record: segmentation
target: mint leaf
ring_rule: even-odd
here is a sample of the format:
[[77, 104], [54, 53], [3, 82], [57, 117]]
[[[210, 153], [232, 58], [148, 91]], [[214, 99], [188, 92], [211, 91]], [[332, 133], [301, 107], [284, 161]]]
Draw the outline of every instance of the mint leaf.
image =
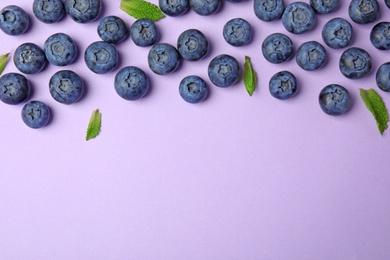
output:
[[255, 71], [254, 70], [250, 61], [250, 58], [247, 56], [245, 56], [244, 68], [243, 77], [243, 81], [247, 91], [250, 96], [252, 96], [253, 92], [256, 90], [257, 80], [257, 76]]
[[96, 137], [99, 134], [101, 126], [101, 119], [102, 115], [99, 111], [98, 109], [97, 109], [93, 111], [89, 122], [87, 130], [86, 139], [87, 141], [91, 139]]
[[147, 18], [155, 22], [156, 21], [165, 17], [165, 16], [159, 8], [159, 7], [153, 4], [143, 0], [121, 0], [120, 7], [122, 10], [131, 16], [137, 19], [143, 18]]
[[376, 121], [378, 129], [381, 135], [382, 135], [384, 131], [388, 128], [389, 115], [385, 105], [382, 99], [377, 93], [374, 89], [364, 90], [365, 89], [360, 89], [360, 95], [363, 101], [368, 109], [373, 115]]
[[9, 53], [2, 55], [0, 55], [0, 75], [1, 75], [5, 68], [7, 64], [8, 60]]

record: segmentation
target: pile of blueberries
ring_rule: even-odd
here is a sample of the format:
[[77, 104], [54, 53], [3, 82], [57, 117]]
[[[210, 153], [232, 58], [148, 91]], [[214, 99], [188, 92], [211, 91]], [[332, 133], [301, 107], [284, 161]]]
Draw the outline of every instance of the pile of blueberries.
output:
[[[113, 71], [117, 66], [119, 57], [114, 45], [125, 40], [129, 35], [136, 45], [142, 47], [151, 47], [148, 56], [149, 69], [160, 76], [174, 72], [182, 59], [192, 61], [200, 60], [207, 54], [209, 47], [208, 41], [203, 33], [195, 29], [186, 30], [179, 36], [176, 47], [166, 43], [158, 43], [159, 33], [155, 23], [145, 18], [136, 20], [129, 29], [123, 20], [116, 16], [107, 16], [100, 20], [97, 31], [102, 40], [89, 45], [84, 53], [84, 59], [88, 68], [95, 73], [104, 74]], [[331, 13], [339, 7], [339, 0], [310, 0], [310, 4], [302, 2], [293, 2], [286, 7], [282, 0], [254, 0], [254, 13], [262, 21], [269, 22], [281, 19], [286, 31], [296, 34], [301, 34], [311, 30], [315, 24], [317, 14]], [[74, 62], [78, 51], [77, 46], [70, 36], [63, 33], [57, 33], [47, 38], [43, 49], [32, 43], [24, 43], [17, 48], [13, 57], [14, 64], [22, 73], [31, 74], [40, 72], [48, 61], [55, 66], [65, 66]], [[33, 0], [33, 12], [36, 18], [45, 23], [55, 23], [67, 14], [77, 23], [86, 23], [96, 20], [102, 9], [101, 0]], [[148, 75], [138, 67], [128, 66], [119, 70], [115, 77], [114, 87], [118, 95], [127, 100], [136, 100], [143, 97], [149, 89]], [[84, 84], [82, 78], [71, 70], [62, 70], [55, 73], [50, 79], [49, 88], [50, 93], [55, 100], [64, 104], [72, 104], [80, 99], [84, 90]], [[239, 80], [240, 66], [235, 58], [226, 54], [221, 54], [211, 60], [208, 67], [208, 77], [215, 86], [225, 88], [233, 85]], [[344, 51], [339, 60], [340, 72], [347, 78], [358, 79], [367, 75], [372, 67], [371, 55], [359, 47], [352, 47]], [[181, 16], [190, 8], [199, 15], [206, 16], [216, 13], [222, 0], [159, 0], [159, 6], [162, 12], [169, 16]], [[0, 78], [0, 99], [6, 104], [19, 104], [28, 99], [31, 87], [27, 79], [19, 73], [7, 73]], [[340, 115], [349, 110], [351, 102], [348, 90], [338, 84], [331, 84], [322, 89], [319, 96], [320, 108], [329, 115]], [[294, 54], [293, 43], [287, 35], [280, 33], [274, 33], [265, 38], [262, 44], [262, 52], [266, 60], [275, 64], [282, 63], [292, 58]], [[347, 47], [352, 39], [353, 29], [350, 23], [342, 18], [333, 18], [326, 23], [322, 30], [322, 38], [325, 44], [331, 48], [338, 49]], [[26, 12], [18, 6], [10, 5], [0, 10], [0, 29], [8, 35], [21, 35], [29, 28], [29, 18]], [[296, 62], [303, 70], [312, 71], [321, 68], [326, 60], [326, 50], [319, 42], [310, 41], [302, 44], [296, 51]], [[252, 37], [252, 26], [244, 19], [236, 18], [227, 22], [223, 29], [223, 36], [226, 42], [234, 46], [243, 46], [248, 44]], [[269, 83], [269, 90], [273, 97], [284, 100], [294, 96], [297, 90], [297, 82], [295, 77], [290, 71], [281, 71], [273, 75]], [[204, 100], [209, 92], [204, 79], [193, 74], [184, 78], [179, 85], [179, 93], [184, 100], [190, 103], [197, 103]], [[379, 5], [377, 0], [351, 0], [349, 8], [349, 16], [357, 24], [373, 23], [379, 15]], [[22, 119], [30, 128], [39, 128], [46, 125], [50, 118], [50, 111], [47, 105], [39, 101], [30, 101], [22, 108]], [[372, 28], [370, 39], [373, 45], [380, 50], [390, 50], [390, 22], [380, 22]], [[379, 67], [376, 76], [377, 86], [384, 91], [390, 92], [390, 61]], [[386, 5], [390, 8], [390, 0], [385, 0]], [[242, 0], [228, 0], [232, 2], [239, 2]]]

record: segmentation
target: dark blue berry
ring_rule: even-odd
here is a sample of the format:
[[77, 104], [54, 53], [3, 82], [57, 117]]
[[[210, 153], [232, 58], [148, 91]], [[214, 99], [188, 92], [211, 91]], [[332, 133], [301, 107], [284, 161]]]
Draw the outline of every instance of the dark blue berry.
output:
[[325, 44], [332, 48], [337, 49], [347, 47], [350, 43], [352, 39], [353, 35], [353, 28], [350, 23], [346, 20], [342, 18], [334, 18], [330, 20], [323, 26], [322, 33], [322, 38]]
[[236, 19], [229, 20], [225, 25], [223, 29], [223, 36], [227, 43], [228, 43], [233, 46], [242, 46], [247, 45], [251, 41], [252, 35], [252, 28], [250, 24], [245, 20], [241, 18], [234, 18]]
[[378, 69], [376, 75], [376, 82], [378, 87], [382, 90], [386, 92], [390, 92], [390, 62], [389, 62], [382, 64]]
[[390, 48], [390, 22], [381, 22], [377, 24], [376, 24], [371, 31], [370, 36], [370, 40], [374, 47], [375, 47], [380, 50], [389, 50]]
[[327, 57], [325, 48], [319, 43], [315, 41], [310, 41], [304, 43], [300, 45], [296, 53], [296, 61], [299, 66], [303, 69], [309, 71], [313, 71], [318, 69], [322, 67], [325, 63]]
[[44, 67], [47, 61], [44, 51], [40, 47], [35, 44], [31, 43], [24, 43], [17, 48], [14, 54], [13, 60], [16, 67], [22, 72], [26, 74], [34, 74], [40, 72]]
[[310, 0], [310, 4], [315, 11], [316, 12], [320, 14], [326, 14], [330, 13], [334, 11], [338, 8], [340, 0]]
[[254, 12], [257, 17], [261, 20], [267, 22], [276, 20], [280, 18], [281, 18], [285, 8], [283, 1], [284, 0], [254, 0]]
[[75, 21], [79, 23], [88, 23], [93, 21], [96, 20], [100, 13], [102, 8], [102, 5], [101, 0], [65, 0], [64, 3], [66, 11], [71, 18]]
[[365, 76], [371, 71], [372, 65], [371, 57], [368, 52], [360, 48], [352, 47], [343, 52], [340, 58], [339, 65], [340, 70], [342, 74], [346, 77], [350, 79], [359, 79]]
[[9, 35], [15, 36], [23, 34], [28, 29], [30, 22], [29, 18], [26, 12], [21, 8], [17, 6], [13, 5], [11, 5], [4, 7], [0, 12], [0, 29], [5, 33]]
[[88, 68], [92, 71], [97, 74], [104, 74], [112, 71], [117, 67], [119, 57], [116, 48], [112, 45], [103, 41], [99, 41], [93, 43], [88, 46], [85, 52], [84, 57], [85, 62]]
[[84, 83], [80, 76], [74, 72], [69, 70], [63, 70], [55, 73], [50, 79], [49, 86], [49, 90], [52, 97], [57, 101], [63, 104], [72, 104], [76, 102], [81, 98], [84, 91]]
[[54, 23], [59, 21], [65, 14], [66, 13], [64, 4], [63, 4], [62, 0], [34, 0], [33, 5], [33, 12], [36, 18], [42, 22], [50, 24], [50, 23]]
[[221, 0], [189, 0], [190, 6], [193, 11], [198, 14], [202, 16], [206, 16], [211, 15], [217, 12], [221, 4]]
[[174, 17], [183, 15], [188, 10], [190, 6], [189, 4], [189, 0], [159, 0], [159, 7], [164, 14]]
[[349, 6], [348, 12], [351, 19], [355, 22], [359, 24], [367, 24], [373, 22], [378, 18], [379, 14], [379, 5], [377, 1], [378, 0], [352, 0]]
[[287, 71], [281, 71], [272, 76], [269, 83], [269, 90], [272, 96], [278, 99], [283, 100], [289, 99], [295, 95], [297, 91], [297, 83], [296, 78], [291, 72]]
[[45, 41], [44, 48], [45, 54], [48, 61], [52, 64], [58, 66], [65, 66], [73, 63], [77, 55], [78, 51], [77, 47], [75, 43], [71, 37], [66, 34], [62, 33], [57, 33], [52, 35]]
[[177, 49], [171, 45], [166, 43], [160, 43], [153, 46], [150, 50], [148, 56], [148, 64], [150, 69], [155, 73], [159, 75], [165, 75], [174, 72], [180, 64], [181, 57]]
[[234, 85], [238, 81], [240, 74], [240, 68], [239, 64], [235, 58], [229, 55], [223, 54], [217, 56], [210, 61], [208, 68], [208, 74], [209, 78], [214, 85], [225, 88]]
[[179, 89], [180, 96], [187, 102], [190, 103], [198, 103], [202, 101], [207, 97], [208, 93], [208, 89], [206, 83], [203, 79], [198, 76], [192, 75], [186, 77], [180, 82]]
[[26, 100], [29, 97], [31, 88], [29, 82], [23, 75], [16, 73], [9, 73], [3, 75], [0, 79], [0, 100], [7, 104], [14, 105], [19, 104]]
[[127, 38], [129, 32], [125, 23], [122, 19], [116, 16], [107, 16], [102, 19], [99, 23], [97, 30], [98, 34], [103, 41], [113, 44], [115, 44], [119, 43], [123, 41]]
[[118, 95], [124, 99], [131, 101], [140, 99], [148, 92], [149, 86], [149, 81], [147, 76], [144, 71], [136, 67], [132, 66], [122, 68], [117, 74], [116, 73], [114, 86], [116, 91]]
[[267, 61], [276, 64], [284, 62], [291, 58], [293, 54], [293, 44], [290, 38], [286, 35], [279, 33], [274, 33], [266, 37], [262, 44], [262, 52]]
[[27, 126], [34, 129], [37, 129], [47, 125], [50, 119], [51, 115], [49, 107], [44, 103], [40, 101], [31, 101], [27, 103], [26, 103], [23, 108], [21, 114], [22, 119]]
[[186, 60], [193, 61], [197, 61], [203, 58], [208, 52], [209, 46], [208, 41], [202, 32], [198, 30], [194, 29], [189, 29], [180, 34], [177, 43], [177, 48], [182, 58]]
[[132, 25], [130, 29], [130, 35], [133, 41], [137, 46], [144, 47], [151, 46], [157, 42], [159, 35], [159, 33], [157, 28], [154, 22], [146, 18], [142, 18], [137, 20], [132, 24]]
[[321, 108], [326, 114], [330, 115], [337, 116], [341, 115], [345, 113], [349, 110], [351, 103], [351, 98], [348, 90], [341, 86], [336, 84], [330, 84], [322, 89], [319, 95], [319, 103]]
[[292, 33], [297, 34], [301, 34], [311, 30], [314, 28], [316, 21], [316, 15], [312, 7], [306, 3], [302, 2], [294, 2], [286, 7], [282, 16], [282, 23], [286, 30]]

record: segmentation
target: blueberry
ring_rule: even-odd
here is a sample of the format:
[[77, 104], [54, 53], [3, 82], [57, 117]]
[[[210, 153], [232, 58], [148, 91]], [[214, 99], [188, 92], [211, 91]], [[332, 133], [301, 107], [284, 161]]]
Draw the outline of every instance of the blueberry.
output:
[[66, 11], [71, 18], [75, 21], [79, 23], [86, 23], [94, 21], [99, 15], [101, 11], [102, 7], [102, 5], [101, 0], [66, 0], [64, 1], [65, 9]]
[[116, 75], [114, 85], [116, 91], [118, 95], [124, 99], [132, 101], [137, 100], [143, 97], [147, 92], [149, 88], [149, 81], [147, 76], [144, 71], [136, 67], [132, 66], [122, 68]]
[[189, 0], [159, 0], [159, 6], [162, 12], [167, 15], [170, 16], [174, 17], [183, 15], [189, 8]]
[[254, 0], [254, 12], [255, 14], [260, 20], [268, 22], [269, 21], [273, 21], [278, 19], [282, 17], [283, 12], [285, 8], [283, 1], [284, 0]]
[[22, 75], [17, 73], [9, 73], [3, 75], [0, 79], [0, 100], [7, 104], [14, 105], [19, 104], [24, 101], [29, 97], [31, 88], [29, 81]]
[[262, 52], [267, 61], [268, 61], [275, 64], [281, 63], [291, 58], [293, 54], [293, 45], [291, 39], [287, 36], [283, 34], [279, 33], [274, 33], [266, 37], [262, 44]]
[[186, 77], [180, 82], [179, 89], [180, 96], [187, 102], [190, 103], [198, 103], [204, 100], [206, 97], [208, 93], [208, 89], [206, 83], [203, 79], [198, 76], [192, 75]]
[[33, 5], [33, 12], [36, 18], [42, 22], [50, 24], [50, 23], [54, 23], [59, 21], [65, 14], [66, 13], [64, 4], [63, 4], [62, 0], [34, 0]]
[[330, 115], [337, 116], [341, 115], [345, 113], [349, 110], [351, 103], [351, 98], [348, 90], [341, 86], [336, 84], [330, 84], [322, 89], [319, 95], [319, 103], [321, 108], [326, 114]]
[[103, 41], [99, 41], [93, 43], [88, 46], [85, 52], [84, 57], [85, 62], [88, 68], [92, 71], [97, 74], [104, 74], [113, 71], [116, 67], [118, 63], [118, 59], [119, 59], [117, 51], [115, 47], [110, 44]]
[[323, 26], [322, 33], [322, 38], [326, 45], [327, 45], [332, 48], [337, 49], [343, 48], [348, 46], [350, 43], [352, 39], [353, 35], [353, 28], [350, 23], [346, 20], [342, 18], [334, 18], [330, 20]]
[[125, 40], [128, 35], [128, 30], [126, 25], [124, 21], [120, 18], [116, 16], [107, 16], [102, 19], [99, 23], [97, 30], [98, 34], [103, 41], [113, 44], [116, 44], [121, 42]]
[[130, 29], [130, 35], [133, 41], [137, 46], [144, 47], [151, 46], [157, 42], [159, 35], [159, 33], [157, 28], [154, 22], [146, 18], [142, 18], [137, 20], [132, 24], [132, 25]]
[[0, 11], [0, 29], [6, 34], [14, 36], [23, 34], [28, 29], [30, 21], [28, 16], [26, 12], [21, 8], [17, 6], [14, 5], [10, 5], [5, 7]]
[[314, 28], [316, 21], [316, 16], [314, 11], [312, 7], [306, 3], [302, 2], [294, 2], [286, 7], [282, 16], [282, 23], [286, 30], [292, 33], [297, 34], [301, 34], [305, 32], [309, 31]]
[[367, 24], [373, 22], [378, 18], [379, 14], [379, 5], [377, 1], [378, 0], [352, 0], [349, 6], [348, 12], [351, 19], [355, 22], [359, 24]]
[[244, 0], [226, 0], [233, 3], [238, 3], [244, 1], [246, 0]]
[[213, 14], [217, 12], [221, 4], [221, 0], [189, 0], [190, 6], [193, 11], [199, 15], [203, 16], [207, 16]]
[[242, 46], [246, 45], [251, 41], [252, 35], [252, 28], [250, 24], [245, 20], [240, 18], [234, 18], [236, 19], [229, 20], [225, 25], [223, 29], [223, 36], [227, 43], [228, 43], [233, 46]]
[[378, 87], [382, 90], [386, 92], [390, 92], [390, 62], [389, 62], [382, 64], [377, 71], [376, 76], [376, 82]]
[[214, 85], [225, 88], [234, 85], [238, 81], [240, 73], [240, 68], [239, 64], [235, 58], [229, 55], [223, 54], [217, 56], [210, 61], [208, 68], [208, 74], [209, 78]]
[[390, 48], [390, 22], [381, 22], [377, 24], [376, 24], [371, 31], [370, 36], [370, 40], [371, 42], [374, 46], [375, 47], [380, 50], [389, 50]]
[[327, 57], [325, 48], [319, 43], [315, 41], [311, 41], [301, 44], [296, 53], [296, 61], [299, 66], [303, 69], [309, 71], [313, 71], [318, 69], [322, 67], [326, 61], [326, 57]]
[[278, 99], [283, 100], [289, 99], [295, 95], [297, 90], [297, 83], [296, 78], [291, 72], [287, 71], [281, 71], [272, 76], [269, 83], [269, 90], [272, 96]]
[[189, 29], [180, 34], [177, 43], [177, 48], [182, 58], [186, 60], [193, 61], [197, 61], [203, 58], [208, 52], [208, 45], [209, 47], [208, 41], [202, 32], [198, 30], [194, 29]]
[[179, 66], [181, 57], [177, 49], [171, 45], [166, 43], [160, 43], [153, 46], [150, 50], [148, 56], [148, 63], [151, 70], [155, 73], [159, 75], [165, 75], [174, 72], [177, 68]]
[[340, 0], [310, 0], [310, 4], [315, 11], [320, 14], [327, 14], [332, 12], [336, 10], [339, 5]]
[[50, 36], [45, 42], [44, 46], [44, 50], [47, 60], [52, 64], [58, 66], [65, 66], [73, 63], [76, 57], [78, 52], [77, 47], [75, 43], [71, 37], [66, 34], [62, 33], [57, 33]]
[[74, 72], [69, 70], [63, 70], [57, 72], [50, 78], [49, 87], [49, 91], [52, 97], [57, 101], [63, 104], [72, 104], [78, 101], [81, 97], [84, 91], [84, 83], [80, 76]]
[[16, 49], [13, 59], [15, 66], [22, 72], [26, 74], [32, 74], [40, 72], [44, 67], [47, 61], [45, 55], [44, 51], [37, 45], [32, 43], [25, 43], [21, 45]]
[[37, 129], [47, 125], [50, 119], [51, 115], [49, 107], [44, 103], [40, 101], [31, 101], [27, 103], [26, 103], [23, 108], [21, 114], [22, 119], [27, 126], [34, 129]]
[[353, 47], [344, 51], [340, 58], [339, 65], [340, 70], [342, 74], [346, 77], [350, 79], [357, 79], [362, 78], [367, 75], [370, 71], [372, 67], [371, 57], [368, 52], [360, 48]]

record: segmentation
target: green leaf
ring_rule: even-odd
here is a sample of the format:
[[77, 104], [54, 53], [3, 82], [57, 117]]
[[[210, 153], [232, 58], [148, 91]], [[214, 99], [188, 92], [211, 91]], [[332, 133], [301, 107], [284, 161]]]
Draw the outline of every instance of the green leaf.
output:
[[159, 7], [153, 4], [143, 0], [121, 0], [120, 7], [122, 10], [131, 16], [137, 19], [143, 18], [147, 18], [153, 21], [157, 21], [165, 17], [165, 16], [162, 12]]
[[243, 81], [247, 91], [250, 96], [252, 96], [253, 92], [256, 90], [257, 80], [257, 76], [255, 71], [254, 70], [250, 61], [250, 58], [247, 56], [245, 56], [244, 68], [243, 77]]
[[93, 111], [89, 122], [87, 130], [86, 139], [87, 141], [91, 139], [96, 137], [99, 134], [101, 126], [101, 119], [102, 115], [99, 111], [98, 109], [97, 109]]
[[1, 75], [5, 68], [7, 64], [8, 60], [9, 53], [2, 55], [0, 55], [0, 75]]
[[384, 131], [388, 128], [389, 115], [385, 105], [382, 99], [377, 93], [374, 89], [364, 90], [365, 89], [360, 89], [360, 95], [363, 101], [368, 109], [373, 115], [376, 121], [378, 129], [381, 135], [382, 135]]

